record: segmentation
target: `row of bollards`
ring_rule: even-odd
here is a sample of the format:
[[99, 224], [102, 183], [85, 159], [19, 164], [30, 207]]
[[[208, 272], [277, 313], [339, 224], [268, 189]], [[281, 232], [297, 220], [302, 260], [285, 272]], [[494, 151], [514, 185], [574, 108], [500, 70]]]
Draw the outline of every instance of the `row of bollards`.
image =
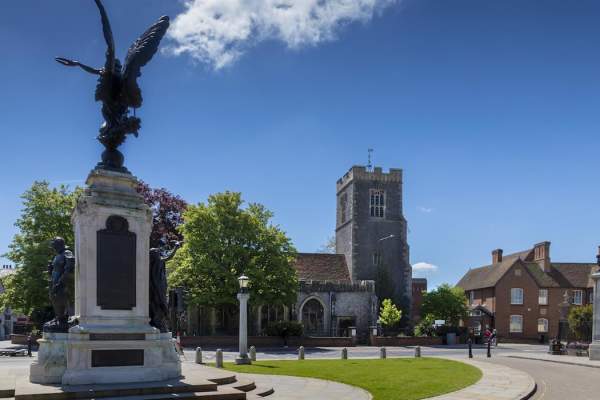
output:
[[[468, 348], [468, 356], [469, 358], [473, 358], [472, 344], [472, 340], [470, 338], [467, 340]], [[487, 345], [487, 358], [491, 358], [491, 340], [488, 340]]]
[[[215, 360], [216, 368], [223, 368], [223, 353], [222, 349], [216, 349]], [[203, 364], [202, 351], [201, 347], [197, 347], [195, 355], [195, 363], [199, 364]], [[298, 360], [305, 360], [305, 349], [303, 345], [298, 348]], [[256, 361], [256, 348], [252, 345], [249, 349], [249, 356], [252, 361]], [[384, 347], [380, 347], [379, 352], [379, 359], [387, 359], [387, 349]], [[414, 358], [421, 358], [421, 347], [416, 345], [414, 353]], [[346, 347], [341, 350], [341, 359], [346, 360], [348, 359], [348, 351]], [[472, 345], [470, 340], [468, 341], [469, 347], [469, 357], [472, 358]], [[490, 349], [488, 344], [488, 357], [490, 357]]]

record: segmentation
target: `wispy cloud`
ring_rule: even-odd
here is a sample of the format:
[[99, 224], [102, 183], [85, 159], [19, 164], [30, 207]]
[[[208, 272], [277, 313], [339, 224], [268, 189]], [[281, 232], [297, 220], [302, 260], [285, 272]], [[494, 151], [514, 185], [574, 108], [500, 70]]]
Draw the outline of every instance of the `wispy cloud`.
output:
[[189, 53], [193, 58], [210, 65], [217, 70], [233, 63], [249, 48], [264, 40], [280, 40], [290, 48], [298, 48], [317, 44], [334, 39], [340, 27], [351, 22], [367, 22], [383, 9], [402, 0], [185, 0], [185, 11], [176, 17], [169, 31], [169, 35], [175, 42], [170, 51], [175, 54]]
[[416, 277], [423, 277], [429, 274], [437, 272], [438, 268], [438, 266], [429, 263], [423, 262], [419, 262], [417, 263], [412, 265], [413, 275]]
[[434, 210], [435, 209], [422, 206], [420, 206], [419, 205], [418, 210], [424, 213], [430, 213], [434, 211]]

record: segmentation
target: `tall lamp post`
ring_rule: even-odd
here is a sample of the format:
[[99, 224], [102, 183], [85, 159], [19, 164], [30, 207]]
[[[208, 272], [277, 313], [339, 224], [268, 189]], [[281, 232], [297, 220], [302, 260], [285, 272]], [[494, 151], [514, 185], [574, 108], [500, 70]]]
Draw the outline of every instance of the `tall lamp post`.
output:
[[249, 277], [243, 275], [238, 278], [240, 290], [237, 296], [240, 304], [239, 317], [239, 354], [235, 361], [236, 364], [251, 364], [251, 361], [248, 355], [247, 334], [247, 305], [250, 296], [248, 290]]

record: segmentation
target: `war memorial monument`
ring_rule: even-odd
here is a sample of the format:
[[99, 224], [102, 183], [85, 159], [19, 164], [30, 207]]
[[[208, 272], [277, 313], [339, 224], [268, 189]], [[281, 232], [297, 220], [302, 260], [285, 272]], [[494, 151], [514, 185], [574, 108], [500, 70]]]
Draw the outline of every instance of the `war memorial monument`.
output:
[[[56, 315], [55, 319], [45, 324], [37, 361], [31, 365], [29, 380], [34, 383], [71, 385], [161, 381], [181, 377], [181, 364], [165, 319], [166, 283], [164, 276], [164, 261], [154, 248], [152, 253], [149, 247], [152, 220], [151, 211], [136, 190], [138, 180], [125, 168], [123, 155], [118, 149], [129, 134], [138, 135], [141, 120], [129, 112], [142, 104], [141, 91], [137, 82], [142, 67], [152, 59], [169, 25], [169, 17], [162, 17], [130, 46], [123, 66], [115, 54], [115, 47], [108, 16], [100, 0], [95, 0], [101, 17], [104, 38], [107, 45], [105, 66], [97, 69], [65, 58], [55, 59], [64, 66], [77, 67], [99, 77], [94, 99], [102, 103], [103, 124], [97, 138], [105, 148], [100, 161], [87, 178], [85, 192], [79, 199], [72, 217], [75, 234], [74, 254], [65, 249], [64, 241], [57, 237], [53, 242], [56, 256], [49, 267], [51, 274], [50, 296]], [[69, 316], [67, 280], [70, 273], [74, 279], [74, 314]]]

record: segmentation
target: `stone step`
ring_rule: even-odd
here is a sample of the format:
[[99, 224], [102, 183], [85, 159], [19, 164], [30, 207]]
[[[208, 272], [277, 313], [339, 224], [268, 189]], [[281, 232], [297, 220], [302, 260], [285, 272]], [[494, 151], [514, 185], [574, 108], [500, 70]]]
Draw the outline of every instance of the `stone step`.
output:
[[219, 388], [219, 390], [207, 392], [194, 392], [172, 393], [159, 394], [151, 395], [129, 396], [111, 397], [105, 398], [102, 400], [161, 400], [184, 399], [194, 399], [194, 398], [206, 400], [246, 400], [247, 398], [246, 393], [232, 388]]
[[251, 391], [246, 394], [250, 395], [255, 396], [259, 398], [266, 397], [271, 395], [274, 393], [274, 389], [271, 387], [257, 387]]
[[174, 394], [212, 392], [216, 392], [218, 385], [214, 382], [191, 376], [181, 379], [156, 382], [130, 383], [126, 383], [106, 385], [76, 385], [72, 386], [46, 385], [30, 383], [27, 376], [17, 378], [14, 396], [16, 400], [57, 400], [80, 399], [89, 399], [131, 396], [145, 396], [166, 394], [170, 396]]
[[234, 383], [238, 380], [237, 379], [236, 375], [223, 375], [221, 376], [212, 378], [212, 377], [208, 378], [208, 380], [217, 384], [218, 385], [224, 385]]
[[246, 379], [237, 379], [235, 382], [221, 385], [219, 385], [219, 388], [226, 387], [228, 387], [236, 389], [244, 392], [248, 392], [256, 388], [254, 381]]

